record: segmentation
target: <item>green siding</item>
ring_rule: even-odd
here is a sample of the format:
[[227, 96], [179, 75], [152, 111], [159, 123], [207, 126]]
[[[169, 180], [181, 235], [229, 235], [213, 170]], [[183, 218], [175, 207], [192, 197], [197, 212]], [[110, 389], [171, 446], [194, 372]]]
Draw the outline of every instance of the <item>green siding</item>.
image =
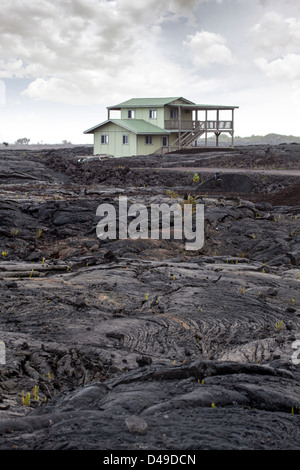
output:
[[162, 136], [160, 135], [153, 135], [152, 138], [152, 144], [146, 144], [145, 141], [145, 136], [143, 135], [138, 135], [137, 138], [137, 154], [140, 155], [146, 155], [154, 153], [158, 151], [162, 146]]
[[140, 119], [119, 119], [109, 121], [128, 130], [137, 134], [166, 134], [169, 132], [164, 129], [165, 128], [158, 127], [154, 124], [149, 121], [147, 121]]
[[[128, 110], [132, 109], [135, 113], [135, 118], [133, 119], [143, 120], [150, 123], [163, 129], [164, 127], [164, 108], [157, 108], [154, 106], [150, 107], [152, 108], [125, 108], [121, 110], [121, 119], [124, 120], [128, 119]], [[156, 115], [157, 115], [156, 119], [150, 118], [149, 113], [150, 109], [156, 110]]]

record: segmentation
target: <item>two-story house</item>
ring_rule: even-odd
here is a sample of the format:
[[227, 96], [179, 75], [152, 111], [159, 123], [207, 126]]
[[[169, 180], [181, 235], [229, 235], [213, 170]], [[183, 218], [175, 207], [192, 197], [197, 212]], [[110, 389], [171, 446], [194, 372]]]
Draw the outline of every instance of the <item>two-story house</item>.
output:
[[[218, 147], [218, 139], [221, 132], [228, 132], [231, 136], [231, 145], [234, 145], [234, 110], [238, 106], [217, 106], [196, 104], [182, 97], [173, 97], [169, 98], [134, 98], [114, 106], [109, 106], [107, 120], [85, 131], [84, 134], [94, 134], [94, 154], [109, 154], [117, 157], [137, 155], [147, 155], [155, 153], [163, 153], [189, 147], [197, 144], [197, 140], [204, 134], [205, 138], [205, 146], [207, 146], [207, 134], [213, 132], [216, 137], [216, 143]], [[226, 120], [220, 120], [220, 115], [222, 111], [230, 112], [230, 118]], [[212, 120], [207, 116], [212, 112], [216, 113]], [[113, 119], [112, 114], [118, 112], [118, 117]]]

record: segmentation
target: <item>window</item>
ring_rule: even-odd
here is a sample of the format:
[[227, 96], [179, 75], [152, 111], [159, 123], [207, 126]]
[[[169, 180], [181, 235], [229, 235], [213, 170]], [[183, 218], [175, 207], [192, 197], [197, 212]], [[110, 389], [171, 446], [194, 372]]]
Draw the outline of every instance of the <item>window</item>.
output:
[[128, 110], [128, 119], [134, 119], [135, 117], [135, 111], [133, 110]]
[[128, 144], [129, 142], [129, 138], [128, 134], [123, 134], [123, 144]]
[[155, 109], [150, 109], [149, 112], [149, 118], [152, 119], [156, 119], [157, 117], [157, 110]]
[[145, 144], [148, 145], [152, 145], [152, 135], [149, 135], [145, 136]]
[[176, 109], [171, 109], [170, 112], [170, 118], [173, 119], [177, 119], [178, 115], [178, 110]]
[[100, 138], [101, 142], [101, 144], [108, 144], [108, 135], [104, 134], [102, 134]]

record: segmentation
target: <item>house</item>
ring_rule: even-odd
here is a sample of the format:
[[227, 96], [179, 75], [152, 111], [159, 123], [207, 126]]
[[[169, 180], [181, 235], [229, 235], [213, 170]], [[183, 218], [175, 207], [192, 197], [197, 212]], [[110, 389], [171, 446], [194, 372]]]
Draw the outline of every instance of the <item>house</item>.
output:
[[[237, 106], [219, 106], [197, 104], [182, 97], [171, 97], [167, 98], [132, 98], [117, 105], [108, 107], [107, 120], [85, 131], [84, 134], [94, 134], [94, 154], [108, 154], [118, 157], [137, 155], [146, 155], [156, 153], [164, 153], [175, 150], [196, 146], [199, 138], [204, 134], [205, 140], [205, 146], [207, 146], [207, 138], [209, 133], [214, 133], [216, 137], [216, 146], [218, 146], [219, 135], [223, 132], [231, 134], [231, 145], [234, 146], [234, 110]], [[228, 120], [220, 120], [220, 112], [231, 113]], [[112, 116], [118, 112], [118, 116]], [[213, 112], [213, 118], [210, 117]]]

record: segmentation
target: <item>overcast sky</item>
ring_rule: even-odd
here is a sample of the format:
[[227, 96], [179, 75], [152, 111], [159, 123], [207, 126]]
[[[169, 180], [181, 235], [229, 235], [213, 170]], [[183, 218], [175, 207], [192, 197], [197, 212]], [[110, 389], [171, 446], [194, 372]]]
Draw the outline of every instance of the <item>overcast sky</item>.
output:
[[0, 141], [12, 143], [22, 137], [30, 138], [32, 143], [59, 143], [66, 140], [76, 143], [92, 143], [92, 136], [83, 135], [83, 131], [105, 120], [107, 116], [106, 107], [134, 97], [163, 97], [182, 96], [196, 103], [234, 105], [241, 107], [235, 113], [235, 134], [240, 136], [263, 135], [271, 132], [300, 136], [300, 0], [76, 0], [0, 0]]

